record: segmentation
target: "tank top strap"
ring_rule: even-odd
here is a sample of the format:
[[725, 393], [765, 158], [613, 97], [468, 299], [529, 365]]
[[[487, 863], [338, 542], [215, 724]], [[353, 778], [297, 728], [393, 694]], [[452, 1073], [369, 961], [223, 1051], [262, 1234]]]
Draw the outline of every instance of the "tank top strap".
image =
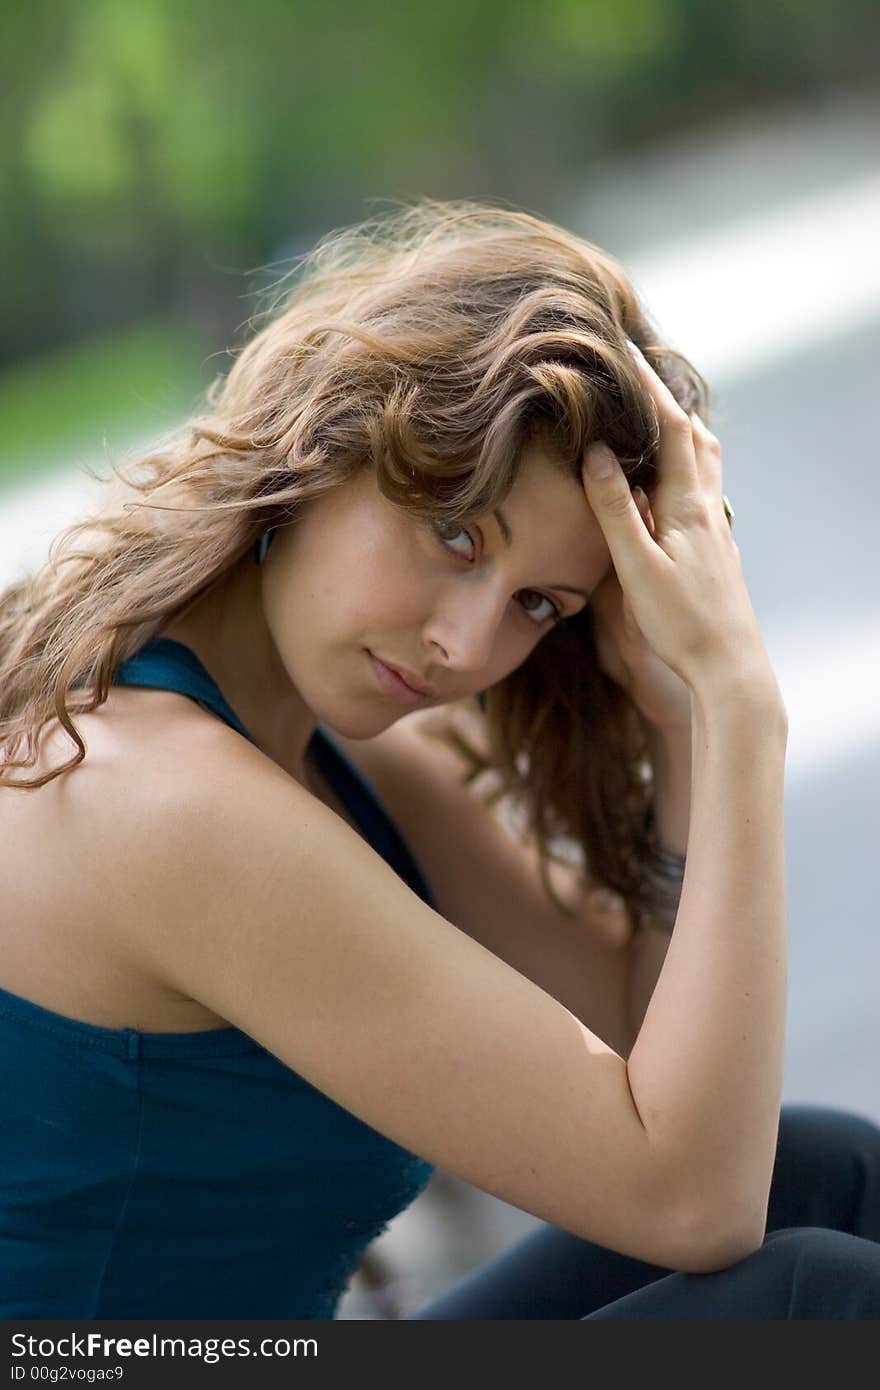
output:
[[[435, 906], [429, 887], [404, 840], [367, 780], [334, 743], [319, 724], [308, 746], [326, 780], [337, 793], [370, 844], [429, 906]], [[216, 683], [193, 651], [184, 644], [168, 638], [153, 638], [121, 664], [114, 675], [113, 683], [169, 689], [193, 698], [213, 712], [254, 745], [258, 746], [222, 694]]]
[[193, 651], [184, 644], [168, 638], [154, 638], [121, 664], [114, 676], [114, 683], [168, 689], [191, 697], [206, 706], [255, 746], [255, 742], [223, 696], [221, 691]]

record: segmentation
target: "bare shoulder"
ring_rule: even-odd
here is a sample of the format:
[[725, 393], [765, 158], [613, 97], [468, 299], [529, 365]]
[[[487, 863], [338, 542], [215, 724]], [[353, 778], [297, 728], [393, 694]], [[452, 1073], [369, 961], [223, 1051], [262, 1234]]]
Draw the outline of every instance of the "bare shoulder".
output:
[[[243, 739], [184, 697], [165, 691], [113, 688], [104, 706], [73, 718], [86, 746], [85, 760], [36, 789], [0, 788], [0, 833], [4, 846], [0, 924], [1, 986], [40, 1005], [88, 1023], [153, 1031], [187, 1031], [224, 1026], [224, 1020], [189, 996], [172, 989], [144, 965], [140, 941], [154, 930], [156, 888], [164, 873], [165, 856], [173, 860], [173, 838], [198, 800], [200, 783], [210, 779], [214, 767], [236, 763]], [[51, 720], [41, 732], [36, 765], [27, 775], [41, 775], [66, 764], [77, 749], [57, 720]]]

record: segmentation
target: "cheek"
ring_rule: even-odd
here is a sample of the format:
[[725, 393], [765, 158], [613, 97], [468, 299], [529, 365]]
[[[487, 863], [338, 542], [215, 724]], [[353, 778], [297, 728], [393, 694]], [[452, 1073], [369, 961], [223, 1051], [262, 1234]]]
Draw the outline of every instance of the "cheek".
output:
[[528, 625], [528, 619], [523, 620], [511, 605], [497, 633], [491, 660], [487, 673], [487, 684], [493, 684], [503, 679], [525, 662], [538, 645], [546, 630], [542, 628], [532, 631]]
[[347, 625], [374, 630], [381, 625], [400, 626], [421, 621], [430, 602], [430, 579], [418, 548], [397, 533], [387, 534], [377, 531], [358, 535], [345, 545], [334, 543], [331, 554], [326, 554], [321, 562], [322, 590], [327, 600], [337, 612], [345, 611]]

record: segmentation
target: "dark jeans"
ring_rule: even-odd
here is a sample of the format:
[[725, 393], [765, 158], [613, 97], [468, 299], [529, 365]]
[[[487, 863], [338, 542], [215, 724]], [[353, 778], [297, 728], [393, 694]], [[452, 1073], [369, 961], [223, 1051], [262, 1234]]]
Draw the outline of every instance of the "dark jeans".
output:
[[880, 1319], [880, 1128], [860, 1116], [824, 1107], [786, 1106], [782, 1110], [765, 1239], [759, 1251], [723, 1270], [705, 1274], [674, 1272], [604, 1249], [546, 1223], [476, 1270], [410, 1317], [434, 1320], [557, 1319], [695, 1320], [842, 1319]]

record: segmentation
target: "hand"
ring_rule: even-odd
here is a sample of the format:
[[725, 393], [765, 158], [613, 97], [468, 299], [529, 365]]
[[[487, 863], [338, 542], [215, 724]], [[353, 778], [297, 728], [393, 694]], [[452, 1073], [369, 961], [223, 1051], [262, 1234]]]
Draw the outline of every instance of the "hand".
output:
[[[690, 692], [682, 679], [658, 657], [644, 637], [633, 614], [630, 601], [621, 588], [614, 566], [594, 591], [590, 603], [599, 664], [609, 677], [625, 690], [647, 724], [657, 731], [689, 730], [691, 717]], [[640, 514], [653, 539], [655, 532], [653, 517], [646, 494], [638, 487], [633, 494]]]
[[[696, 415], [688, 416], [638, 350], [632, 349], [657, 412], [659, 428], [658, 479], [651, 502], [653, 534], [640, 512], [618, 461], [605, 443], [593, 444], [587, 451], [582, 475], [588, 501], [602, 529], [632, 620], [655, 655], [693, 691], [703, 681], [722, 673], [738, 683], [745, 672], [762, 676], [771, 688], [776, 684], [742, 574], [739, 552], [723, 510], [721, 446]], [[608, 463], [608, 475], [598, 477], [593, 470], [601, 459]]]

